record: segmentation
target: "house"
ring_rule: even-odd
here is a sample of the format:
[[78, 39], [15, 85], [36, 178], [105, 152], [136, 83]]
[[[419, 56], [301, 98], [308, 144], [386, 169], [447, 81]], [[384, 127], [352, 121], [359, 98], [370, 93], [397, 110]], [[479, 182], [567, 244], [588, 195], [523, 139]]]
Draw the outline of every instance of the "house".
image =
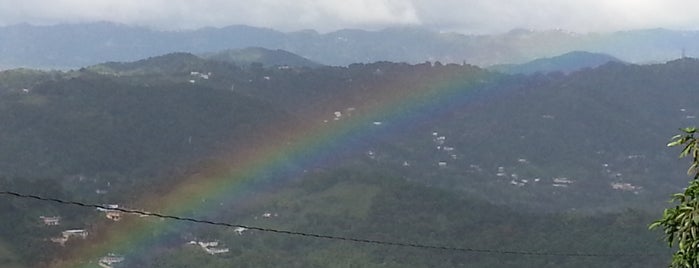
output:
[[642, 187], [633, 185], [630, 183], [610, 183], [611, 188], [615, 190], [628, 191], [634, 191], [642, 189]]
[[524, 186], [527, 183], [523, 181], [518, 181], [513, 179], [513, 180], [510, 181], [510, 184], [520, 187]]
[[114, 221], [118, 221], [121, 220], [122, 215], [121, 211], [114, 209], [119, 209], [119, 205], [117, 204], [107, 204], [102, 207], [96, 209], [99, 211], [104, 212], [105, 212], [105, 217], [109, 219]]
[[98, 262], [98, 264], [102, 267], [106, 268], [110, 268], [114, 267], [114, 264], [120, 263], [124, 261], [125, 259], [124, 257], [115, 255], [116, 254], [110, 253], [108, 255], [101, 258]]
[[225, 253], [229, 252], [229, 248], [218, 248], [220, 242], [216, 241], [206, 242], [201, 242], [191, 241], [187, 244], [192, 244], [196, 243], [197, 244], [208, 254], [213, 255]]
[[553, 179], [554, 184], [572, 184], [573, 182], [573, 181], [565, 177], [558, 177]]
[[220, 254], [229, 252], [229, 249], [227, 248], [205, 248], [204, 251], [211, 255]]
[[369, 157], [371, 159], [375, 159], [376, 157], [376, 153], [374, 151], [370, 150], [366, 152], [367, 157]]
[[265, 218], [278, 217], [278, 214], [276, 213], [266, 212], [262, 214], [262, 217]]
[[444, 136], [439, 136], [434, 139], [434, 142], [438, 145], [443, 145], [445, 143], [446, 139], [446, 137]]
[[61, 246], [65, 246], [65, 243], [72, 237], [78, 237], [84, 239], [86, 239], [88, 235], [87, 231], [83, 229], [70, 229], [72, 230], [67, 230], [63, 231], [60, 237], [58, 237], [50, 238], [50, 241], [56, 243], [60, 244]]
[[120, 207], [119, 206], [118, 204], [106, 204], [102, 206], [104, 207], [98, 207], [97, 210], [103, 212], [112, 211], [112, 209], [116, 209]]
[[88, 231], [87, 231], [83, 229], [72, 229], [70, 230], [66, 230], [62, 232], [62, 236], [67, 239], [73, 237], [78, 237], [84, 239], [86, 239], [88, 235]]
[[234, 229], [234, 233], [235, 231], [238, 235], [242, 235], [244, 231], [248, 230], [247, 228], [241, 227], [237, 227]]
[[48, 226], [56, 226], [60, 224], [61, 217], [57, 216], [49, 216], [51, 217], [44, 216], [40, 216], [40, 219], [42, 219], [43, 223]]
[[121, 212], [117, 211], [106, 211], [106, 218], [111, 219], [109, 220], [117, 221], [121, 220]]
[[60, 244], [61, 246], [65, 246], [65, 244], [68, 240], [68, 238], [64, 236], [60, 236], [62, 237], [56, 237], [50, 238], [50, 241], [56, 243]]
[[198, 242], [199, 245], [203, 248], [214, 247], [218, 246], [219, 242], [217, 241], [213, 241], [209, 242]]

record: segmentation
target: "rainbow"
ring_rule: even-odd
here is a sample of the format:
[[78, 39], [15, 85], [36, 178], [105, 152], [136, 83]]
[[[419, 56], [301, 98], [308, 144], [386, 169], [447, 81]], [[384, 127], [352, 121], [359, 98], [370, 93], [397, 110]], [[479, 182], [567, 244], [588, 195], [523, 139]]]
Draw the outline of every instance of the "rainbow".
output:
[[[233, 152], [223, 152], [225, 156], [218, 164], [203, 168], [203, 174], [177, 180], [164, 194], [146, 197], [134, 203], [147, 210], [164, 214], [198, 217], [205, 217], [220, 209], [219, 203], [244, 202], [252, 196], [261, 184], [268, 183], [280, 185], [303, 176], [302, 168], [324, 161], [330, 156], [351, 150], [359, 140], [396, 131], [403, 131], [418, 122], [427, 122], [442, 113], [461, 106], [467, 102], [478, 98], [480, 92], [487, 96], [489, 90], [477, 90], [504, 76], [487, 72], [475, 67], [450, 65], [431, 67], [427, 75], [416, 76], [409, 73], [394, 78], [391, 73], [372, 86], [370, 102], [355, 106], [357, 114], [336, 122], [324, 122], [330, 115], [320, 114], [309, 116], [308, 122], [300, 125], [276, 125], [268, 127], [268, 133], [278, 133], [261, 139]], [[84, 245], [77, 245], [62, 261], [56, 261], [54, 267], [94, 267], [95, 261], [108, 253], [134, 252], [152, 245], [163, 234], [178, 228], [183, 224], [175, 221], [146, 218], [138, 219], [131, 217], [102, 230]], [[345, 107], [348, 105], [337, 102], [333, 107]], [[373, 125], [376, 120], [386, 122], [380, 126]], [[417, 68], [412, 66], [403, 68]]]

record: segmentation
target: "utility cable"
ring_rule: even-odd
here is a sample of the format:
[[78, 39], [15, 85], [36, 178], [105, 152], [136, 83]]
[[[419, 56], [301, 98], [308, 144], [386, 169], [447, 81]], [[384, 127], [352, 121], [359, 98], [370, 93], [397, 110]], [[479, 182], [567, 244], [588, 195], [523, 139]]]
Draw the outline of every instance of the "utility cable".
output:
[[345, 241], [369, 244], [425, 249], [474, 253], [496, 254], [503, 255], [544, 256], [579, 257], [596, 257], [600, 258], [613, 257], [641, 257], [658, 256], [661, 254], [635, 253], [600, 253], [566, 252], [526, 251], [492, 249], [461, 247], [455, 247], [435, 245], [377, 240], [329, 235], [293, 231], [259, 227], [221, 222], [185, 217], [121, 208], [114, 208], [102, 205], [85, 203], [74, 201], [55, 198], [44, 197], [30, 194], [26, 194], [10, 191], [0, 191], [0, 195], [25, 199], [31, 199], [61, 204], [123, 212], [124, 213], [141, 215], [173, 220], [233, 228], [243, 228], [251, 230], [288, 235], [323, 239], [341, 241]]

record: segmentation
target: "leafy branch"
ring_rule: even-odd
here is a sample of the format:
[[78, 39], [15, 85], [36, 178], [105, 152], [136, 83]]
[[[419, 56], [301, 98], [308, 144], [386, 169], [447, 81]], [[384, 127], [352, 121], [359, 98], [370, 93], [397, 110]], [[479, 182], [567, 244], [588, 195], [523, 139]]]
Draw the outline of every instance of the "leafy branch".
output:
[[670, 267], [677, 268], [682, 267], [691, 268], [695, 268], [699, 267], [699, 145], [695, 136], [697, 128], [692, 127], [688, 128], [680, 129], [683, 133], [672, 137], [667, 147], [684, 146], [680, 154], [680, 158], [692, 155], [692, 163], [687, 172], [688, 176], [692, 177], [688, 187], [681, 193], [674, 194], [671, 201], [677, 205], [673, 208], [665, 209], [662, 218], [652, 223], [648, 228], [653, 229], [660, 227], [663, 229], [666, 241], [671, 248], [676, 245], [678, 249], [673, 255]]

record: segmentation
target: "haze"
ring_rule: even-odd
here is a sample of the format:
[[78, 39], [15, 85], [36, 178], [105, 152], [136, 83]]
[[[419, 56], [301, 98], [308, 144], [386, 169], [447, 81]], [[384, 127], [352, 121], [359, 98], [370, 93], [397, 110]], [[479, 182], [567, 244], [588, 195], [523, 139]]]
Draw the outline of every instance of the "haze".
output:
[[536, 30], [561, 29], [578, 32], [602, 32], [659, 27], [678, 30], [699, 30], [699, 2], [687, 0], [617, 0], [613, 1], [603, 0], [576, 1], [570, 0], [551, 1], [537, 0], [471, 0], [467, 1], [453, 0], [438, 1], [424, 0], [309, 0], [287, 1], [275, 0], [249, 1], [203, 0], [199, 1], [177, 0], [103, 0], [99, 1], [79, 0], [59, 0], [53, 1], [31, 0], [20, 1], [0, 0], [0, 6], [13, 8], [0, 8], [0, 25], [9, 25], [23, 23], [38, 24], [77, 23], [81, 22], [108, 21], [167, 30], [193, 29], [210, 26], [218, 27], [236, 24], [243, 24], [287, 31], [313, 29], [325, 32], [345, 28], [377, 29], [392, 26], [423, 26], [434, 30], [467, 33], [495, 33], [507, 31], [514, 28], [524, 28]]

